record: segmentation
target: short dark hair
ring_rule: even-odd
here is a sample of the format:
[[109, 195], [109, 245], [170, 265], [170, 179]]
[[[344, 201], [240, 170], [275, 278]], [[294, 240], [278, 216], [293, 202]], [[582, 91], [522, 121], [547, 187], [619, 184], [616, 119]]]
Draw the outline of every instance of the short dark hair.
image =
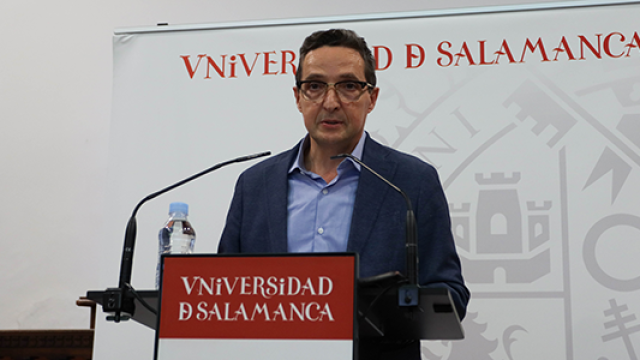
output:
[[328, 30], [316, 31], [307, 37], [300, 48], [300, 53], [298, 66], [296, 74], [296, 82], [301, 81], [303, 63], [306, 56], [310, 51], [326, 46], [335, 47], [344, 47], [353, 49], [359, 52], [364, 61], [365, 69], [364, 68], [366, 81], [374, 87], [377, 81], [375, 71], [375, 60], [372, 53], [363, 37], [359, 37], [354, 31], [345, 29], [332, 29]]

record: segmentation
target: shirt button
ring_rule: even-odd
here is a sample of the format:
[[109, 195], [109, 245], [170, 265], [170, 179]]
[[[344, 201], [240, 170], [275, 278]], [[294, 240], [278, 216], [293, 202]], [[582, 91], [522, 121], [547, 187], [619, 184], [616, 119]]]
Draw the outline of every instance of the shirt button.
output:
[[327, 189], [323, 189], [322, 192], [322, 193], [326, 195], [327, 193], [328, 195], [328, 190]]
[[323, 228], [318, 228], [317, 232], [321, 235], [323, 234], [324, 230]]

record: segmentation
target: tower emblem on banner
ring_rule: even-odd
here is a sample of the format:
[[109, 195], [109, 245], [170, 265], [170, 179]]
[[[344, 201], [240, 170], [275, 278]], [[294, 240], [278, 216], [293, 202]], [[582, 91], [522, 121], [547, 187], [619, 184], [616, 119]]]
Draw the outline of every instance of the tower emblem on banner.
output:
[[452, 207], [452, 226], [457, 245], [462, 249], [461, 258], [466, 275], [465, 280], [472, 284], [490, 284], [494, 283], [511, 284], [529, 284], [550, 273], [550, 225], [549, 214], [553, 201], [544, 201], [541, 206], [532, 201], [524, 202], [520, 200], [517, 186], [520, 181], [521, 172], [515, 172], [510, 176], [500, 173], [493, 173], [486, 177], [481, 174], [476, 174], [475, 179], [479, 186], [477, 206], [474, 222], [476, 226], [475, 232], [471, 228], [471, 203], [465, 203], [459, 208]]

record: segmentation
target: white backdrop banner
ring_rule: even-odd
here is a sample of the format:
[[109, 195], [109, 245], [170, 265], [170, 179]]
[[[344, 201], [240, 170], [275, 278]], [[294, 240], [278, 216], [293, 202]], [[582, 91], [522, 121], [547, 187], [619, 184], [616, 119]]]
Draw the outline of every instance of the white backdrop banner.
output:
[[[376, 140], [426, 160], [438, 168], [449, 202], [455, 237], [472, 298], [465, 324], [465, 341], [423, 343], [423, 359], [526, 360], [552, 359], [601, 360], [639, 359], [640, 346], [640, 267], [636, 258], [640, 251], [640, 37], [640, 4], [621, 5], [447, 16], [418, 16], [355, 21], [283, 23], [279, 25], [172, 28], [117, 33], [114, 38], [114, 95], [110, 158], [108, 218], [104, 233], [104, 287], [116, 285], [124, 225], [135, 203], [145, 195], [223, 160], [265, 150], [277, 152], [290, 148], [305, 134], [302, 119], [295, 106], [293, 90], [297, 51], [303, 39], [313, 31], [333, 27], [352, 28], [365, 38], [376, 53], [381, 96], [365, 127]], [[197, 233], [196, 252], [215, 252], [237, 175], [249, 164], [221, 170], [144, 206], [140, 212], [133, 285], [140, 289], [153, 287], [157, 249], [156, 235], [171, 201], [180, 200], [191, 204], [191, 219]], [[114, 343], [147, 356], [153, 351], [153, 335], [134, 326], [98, 323], [96, 359], [114, 358]], [[135, 337], [122, 334], [145, 332]]]

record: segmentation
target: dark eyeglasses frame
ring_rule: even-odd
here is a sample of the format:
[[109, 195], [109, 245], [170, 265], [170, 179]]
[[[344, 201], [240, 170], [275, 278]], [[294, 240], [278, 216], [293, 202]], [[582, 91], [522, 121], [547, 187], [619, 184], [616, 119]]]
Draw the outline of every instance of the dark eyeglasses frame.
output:
[[[303, 96], [307, 101], [316, 102], [322, 101], [326, 96], [328, 92], [330, 87], [333, 87], [341, 101], [352, 102], [358, 101], [364, 92], [373, 90], [374, 86], [367, 82], [355, 80], [346, 80], [334, 83], [327, 83], [323, 81], [315, 80], [305, 80], [301, 81], [297, 81], [296, 86]], [[336, 87], [338, 85], [346, 83], [352, 83], [357, 84], [361, 87], [361, 91], [357, 98], [353, 100], [343, 99]], [[306, 94], [302, 89], [302, 85], [306, 83], [316, 83], [326, 85], [326, 88], [323, 95], [314, 100], [309, 99]]]

